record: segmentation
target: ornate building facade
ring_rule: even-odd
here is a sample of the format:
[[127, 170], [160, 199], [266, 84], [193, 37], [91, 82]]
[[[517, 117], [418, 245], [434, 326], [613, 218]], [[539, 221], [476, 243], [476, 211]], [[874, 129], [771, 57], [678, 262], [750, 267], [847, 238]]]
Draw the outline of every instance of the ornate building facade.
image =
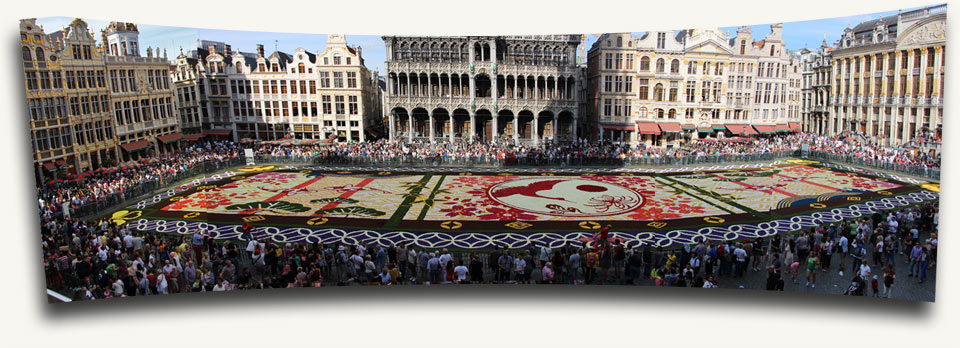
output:
[[868, 21], [846, 29], [832, 52], [833, 66], [831, 78], [833, 112], [826, 118], [826, 125], [818, 127], [825, 134], [832, 135], [847, 131], [881, 139], [885, 145], [898, 145], [910, 142], [923, 132], [939, 132], [943, 119], [943, 97], [946, 33], [946, 5], [939, 5], [897, 14], [897, 16]]
[[276, 51], [266, 56], [262, 45], [258, 45], [256, 53], [229, 52], [229, 45], [203, 40], [209, 46], [198, 48], [191, 57], [181, 52], [172, 76], [178, 91], [178, 107], [191, 115], [191, 134], [231, 136], [235, 141], [246, 138], [267, 140], [280, 139], [292, 136], [301, 139], [314, 139], [334, 136], [340, 141], [364, 141], [373, 133], [379, 117], [376, 78], [364, 65], [361, 48], [347, 45], [344, 35], [329, 35], [325, 50], [321, 53], [309, 52], [300, 47], [293, 53]]
[[831, 82], [833, 60], [831, 54], [832, 49], [824, 40], [820, 47], [814, 51], [804, 48], [801, 52], [801, 61], [803, 66], [802, 99], [802, 131], [811, 133], [824, 134], [828, 120], [832, 111], [832, 93]]
[[580, 42], [580, 35], [532, 36], [382, 37], [386, 46], [387, 104], [390, 139], [394, 141], [485, 141], [538, 144], [543, 141], [559, 142], [575, 139], [578, 120], [578, 90], [580, 69], [576, 66], [576, 49]]
[[146, 48], [146, 56], [141, 56], [139, 49], [139, 31], [133, 23], [111, 22], [102, 32], [103, 42], [107, 44], [105, 62], [108, 74], [110, 96], [116, 129], [116, 137], [123, 151], [121, 156], [125, 161], [141, 157], [150, 149], [159, 154], [179, 150], [179, 142], [182, 138], [177, 113], [174, 107], [174, 91], [169, 75], [169, 63], [164, 52], [161, 58], [159, 49]]
[[35, 169], [39, 180], [52, 179], [65, 172], [74, 173], [116, 163], [118, 156], [114, 124], [110, 109], [110, 97], [105, 76], [107, 67], [93, 35], [84, 21], [76, 19], [65, 28], [47, 35], [34, 19], [20, 20], [22, 58], [24, 66], [26, 98], [31, 130], [31, 144], [33, 148]]
[[783, 46], [781, 25], [771, 25], [771, 34], [759, 41], [753, 41], [749, 27], [741, 27], [734, 38], [718, 30], [684, 30], [677, 32], [644, 32], [638, 37], [628, 33], [603, 34], [588, 52], [589, 103], [597, 120], [596, 139], [622, 143], [664, 147], [677, 146], [682, 141], [712, 136], [799, 131], [801, 74], [799, 61]]

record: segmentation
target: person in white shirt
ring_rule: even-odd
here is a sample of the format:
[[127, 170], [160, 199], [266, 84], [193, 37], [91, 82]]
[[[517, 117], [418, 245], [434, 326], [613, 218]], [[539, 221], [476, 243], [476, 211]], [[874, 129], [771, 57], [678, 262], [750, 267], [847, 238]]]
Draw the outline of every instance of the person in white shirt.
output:
[[460, 260], [459, 262], [458, 260], [458, 265], [454, 268], [454, 272], [456, 276], [459, 283], [463, 284], [468, 283], [467, 278], [467, 274], [469, 273], [469, 269], [465, 266], [464, 265], [462, 260]]
[[526, 278], [524, 273], [526, 266], [526, 261], [521, 257], [516, 257], [513, 262], [516, 278], [518, 283], [522, 283]]
[[708, 279], [703, 283], [705, 284], [701, 287], [704, 288], [717, 288], [717, 287], [714, 283], [714, 278], [712, 275], [708, 277]]
[[860, 278], [866, 280], [870, 276], [871, 272], [871, 268], [867, 264], [867, 260], [863, 260], [860, 267], [859, 272]]

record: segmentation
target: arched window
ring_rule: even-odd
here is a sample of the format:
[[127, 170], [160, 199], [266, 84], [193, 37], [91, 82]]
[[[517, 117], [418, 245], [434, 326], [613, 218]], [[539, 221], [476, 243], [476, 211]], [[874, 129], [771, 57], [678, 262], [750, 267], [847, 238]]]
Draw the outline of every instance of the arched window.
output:
[[36, 53], [36, 60], [39, 62], [43, 62], [45, 59], [44, 52], [42, 48], [41, 47], [37, 47], [35, 51]]
[[649, 57], [645, 56], [641, 58], [640, 63], [640, 70], [643, 71], [649, 71], [650, 69], [649, 64], [650, 66], [650, 61]]
[[664, 117], [664, 110], [659, 108], [654, 111], [656, 111], [656, 115], [658, 119], [663, 119]]
[[645, 107], [641, 107], [639, 111], [640, 111], [639, 117], [642, 118], [646, 118], [647, 116], [647, 108]]
[[23, 57], [23, 61], [28, 62], [32, 61], [32, 58], [31, 53], [29, 47], [23, 47], [22, 50]]
[[680, 64], [679, 60], [675, 59], [671, 61], [671, 67], [670, 72], [674, 74], [679, 73]]
[[661, 58], [657, 60], [656, 65], [656, 72], [659, 73], [663, 73], [665, 69], [665, 63], [664, 59]]
[[663, 101], [663, 93], [664, 89], [662, 84], [658, 83], [655, 87], [654, 92], [654, 100], [657, 101]]
[[243, 73], [242, 64], [239, 64], [239, 63], [235, 65], [235, 69], [236, 73]]
[[670, 109], [668, 113], [668, 118], [671, 119], [676, 119], [676, 110], [674, 109]]
[[298, 73], [303, 74], [305, 73], [305, 65], [303, 63], [299, 63], [298, 66]]

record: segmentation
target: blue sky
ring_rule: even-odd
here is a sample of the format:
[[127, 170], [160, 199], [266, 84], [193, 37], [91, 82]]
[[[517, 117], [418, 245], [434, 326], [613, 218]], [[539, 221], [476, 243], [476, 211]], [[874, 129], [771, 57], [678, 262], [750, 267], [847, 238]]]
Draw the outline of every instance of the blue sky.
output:
[[[186, 51], [197, 45], [197, 30], [193, 28], [162, 26], [136, 23], [140, 33], [139, 38], [141, 50], [140, 54], [146, 57], [146, 47], [161, 48], [161, 55], [164, 48], [167, 48], [168, 59], [173, 61], [179, 53], [181, 45]], [[45, 33], [49, 34], [67, 27], [74, 17], [44, 17], [37, 19], [37, 24], [42, 25]], [[100, 43], [101, 35], [100, 31], [108, 25], [109, 21], [87, 18], [83, 18], [94, 35], [95, 40]]]
[[[182, 46], [185, 51], [195, 48], [198, 39], [221, 41], [231, 45], [232, 49], [244, 52], [255, 52], [256, 44], [263, 44], [268, 55], [277, 47], [282, 51], [290, 53], [299, 47], [311, 52], [322, 52], [325, 48], [327, 34], [286, 33], [201, 29], [138, 24], [141, 47], [156, 47], [167, 48], [170, 59], [174, 59]], [[825, 35], [829, 46], [839, 39], [844, 30], [848, 25], [852, 27], [862, 22], [897, 15], [897, 11], [888, 11], [852, 16], [783, 23], [783, 36], [788, 49], [799, 50], [806, 46], [810, 48], [818, 48]], [[385, 50], [381, 36], [347, 34], [348, 44], [362, 47], [365, 64], [368, 69], [383, 72], [383, 63], [385, 59]], [[64, 17], [48, 17], [38, 19], [37, 23], [43, 25], [47, 33], [53, 32], [68, 24], [74, 18]], [[770, 24], [751, 25], [753, 40], [760, 40], [770, 32]], [[107, 25], [108, 21], [85, 19], [100, 40], [99, 31]], [[595, 36], [586, 34], [586, 46], [587, 50], [596, 40]], [[720, 29], [735, 36], [737, 26], [720, 27]]]

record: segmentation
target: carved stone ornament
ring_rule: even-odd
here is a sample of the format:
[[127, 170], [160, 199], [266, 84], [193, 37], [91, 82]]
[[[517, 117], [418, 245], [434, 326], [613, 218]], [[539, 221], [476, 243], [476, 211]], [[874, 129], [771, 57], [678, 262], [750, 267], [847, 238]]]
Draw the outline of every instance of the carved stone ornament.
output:
[[929, 23], [913, 32], [908, 41], [911, 43], [918, 43], [930, 41], [943, 40], [945, 37], [945, 27], [944, 22], [940, 21]]

